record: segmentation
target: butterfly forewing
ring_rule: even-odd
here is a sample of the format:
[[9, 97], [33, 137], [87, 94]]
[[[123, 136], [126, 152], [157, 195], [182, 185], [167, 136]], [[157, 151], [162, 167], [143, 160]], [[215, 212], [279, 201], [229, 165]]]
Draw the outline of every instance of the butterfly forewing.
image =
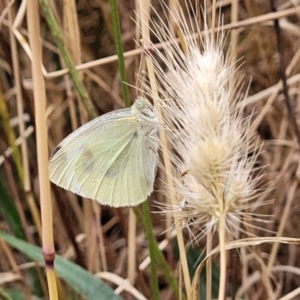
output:
[[131, 117], [130, 109], [124, 109], [109, 113], [101, 117], [95, 119], [77, 129], [63, 140], [54, 150], [49, 159], [49, 175], [52, 182], [64, 188], [75, 192], [72, 186], [76, 185], [76, 181], [74, 178], [74, 164], [86, 146], [86, 143], [92, 139], [98, 133], [105, 130], [115, 120], [122, 118]]
[[136, 205], [144, 201], [153, 190], [153, 186], [156, 170], [158, 142], [157, 134], [158, 128], [157, 122], [144, 120], [138, 115], [134, 115], [130, 109], [123, 109], [100, 117], [84, 125], [70, 135], [57, 146], [50, 158], [49, 162], [50, 180], [56, 184], [79, 195], [96, 200], [101, 203], [117, 207]]

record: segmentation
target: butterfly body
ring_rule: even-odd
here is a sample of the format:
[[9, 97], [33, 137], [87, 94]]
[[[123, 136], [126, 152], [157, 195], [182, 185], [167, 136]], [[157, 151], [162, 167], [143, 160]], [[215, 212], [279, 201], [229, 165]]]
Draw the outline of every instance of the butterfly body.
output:
[[76, 130], [62, 141], [54, 150], [49, 160], [50, 180], [56, 184], [79, 195], [96, 200], [102, 204], [109, 205], [116, 207], [123, 206], [133, 206], [143, 202], [152, 191], [155, 178], [158, 154], [157, 153], [159, 144], [158, 137], [159, 126], [155, 113], [151, 110], [149, 102], [145, 98], [139, 97], [131, 108], [123, 109], [106, 114], [91, 121]]

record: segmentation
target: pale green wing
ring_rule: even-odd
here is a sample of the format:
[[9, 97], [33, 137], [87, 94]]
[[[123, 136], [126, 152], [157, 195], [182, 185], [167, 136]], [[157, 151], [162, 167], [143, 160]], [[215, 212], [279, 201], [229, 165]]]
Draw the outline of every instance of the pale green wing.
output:
[[152, 192], [155, 175], [157, 155], [157, 135], [153, 138], [147, 134], [156, 129], [153, 124], [147, 124], [147, 130], [141, 127], [140, 123], [126, 110], [121, 110], [117, 115], [113, 114], [102, 119], [102, 117], [98, 118], [98, 124], [95, 120], [81, 127], [79, 133], [76, 131], [69, 136], [57, 147], [59, 149], [50, 157], [50, 180], [60, 186], [84, 197], [94, 199], [103, 204], [107, 204], [113, 206], [123, 206], [136, 205], [145, 200], [148, 195]]
[[[136, 205], [144, 201], [153, 190], [153, 186], [155, 177], [157, 154], [157, 150], [153, 144], [149, 141], [149, 137], [144, 135], [144, 131], [140, 127], [139, 123], [134, 119], [130, 120], [114, 121], [113, 129], [106, 132], [117, 132], [117, 135], [104, 133], [99, 140], [93, 139], [88, 142], [86, 148], [75, 163], [75, 175], [76, 179], [79, 183], [80, 189], [74, 192], [79, 194], [96, 200], [101, 203], [117, 207], [122, 206], [129, 206]], [[148, 149], [147, 145], [151, 145]], [[158, 142], [156, 137], [155, 142]]]
[[66, 137], [54, 150], [51, 155], [49, 161], [49, 176], [51, 181], [59, 186], [64, 188], [73, 192], [78, 189], [79, 184], [75, 176], [75, 164], [78, 158], [86, 147], [88, 141], [90, 141], [109, 129], [116, 120], [132, 118], [132, 115], [130, 109], [121, 109], [101, 116], [85, 124]]

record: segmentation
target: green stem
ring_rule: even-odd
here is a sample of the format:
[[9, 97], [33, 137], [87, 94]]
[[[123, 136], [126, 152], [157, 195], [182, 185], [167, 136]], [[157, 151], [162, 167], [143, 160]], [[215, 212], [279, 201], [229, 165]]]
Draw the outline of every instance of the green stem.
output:
[[[163, 254], [158, 247], [158, 246], [155, 240], [155, 254], [157, 262], [157, 263], [162, 269], [167, 281], [172, 289], [178, 300], [180, 298], [179, 293], [179, 288], [176, 280], [175, 277], [174, 277], [171, 269], [166, 261], [166, 260]], [[186, 299], [184, 295], [182, 295], [182, 299]]]
[[127, 83], [126, 85], [127, 79], [125, 65], [124, 59], [123, 50], [121, 39], [121, 32], [120, 27], [119, 16], [116, 3], [116, 0], [110, 0], [111, 9], [112, 17], [112, 22], [115, 39], [116, 49], [117, 54], [118, 58], [118, 63], [121, 80], [122, 95], [126, 107], [129, 107], [131, 104], [128, 88]]
[[2, 122], [4, 130], [5, 133], [8, 141], [9, 146], [13, 149], [12, 155], [13, 159], [16, 166], [18, 177], [22, 185], [24, 184], [24, 171], [22, 165], [22, 160], [20, 151], [19, 147], [15, 144], [16, 137], [13, 129], [10, 124], [9, 120], [10, 118], [8, 108], [6, 104], [2, 90], [2, 84], [0, 84], [0, 118]]
[[90, 117], [94, 119], [98, 115], [90, 98], [82, 82], [78, 72], [75, 67], [73, 60], [65, 44], [61, 30], [55, 18], [51, 8], [49, 4], [48, 0], [39, 0], [42, 9], [46, 20], [54, 40], [56, 44], [59, 49], [65, 63], [68, 69], [69, 69], [70, 75], [73, 81], [75, 88], [82, 100], [82, 102]]
[[4, 289], [0, 288], [0, 299], [3, 300], [13, 300], [5, 291]]
[[[159, 249], [158, 244], [156, 240], [152, 234], [151, 235], [153, 240], [153, 243], [155, 252], [155, 256], [157, 264], [161, 267], [166, 279], [173, 291], [176, 297], [179, 299], [179, 288], [176, 279], [173, 274], [173, 272], [167, 262], [161, 250]], [[144, 229], [145, 233], [148, 228], [152, 229], [151, 230], [151, 234], [153, 232], [151, 220], [151, 218], [149, 223], [146, 223], [141, 212], [136, 207], [132, 207], [138, 219], [138, 222], [143, 224]], [[182, 300], [186, 299], [183, 294], [182, 296]], [[149, 217], [150, 219], [150, 214]]]
[[153, 233], [151, 220], [149, 207], [149, 203], [150, 202], [146, 201], [142, 203], [143, 213], [143, 221], [144, 229], [149, 245], [149, 252], [151, 263], [150, 261], [151, 273], [151, 285], [152, 299], [157, 300], [159, 299], [159, 293], [157, 276], [156, 261], [156, 252], [157, 252], [155, 248], [156, 242]]

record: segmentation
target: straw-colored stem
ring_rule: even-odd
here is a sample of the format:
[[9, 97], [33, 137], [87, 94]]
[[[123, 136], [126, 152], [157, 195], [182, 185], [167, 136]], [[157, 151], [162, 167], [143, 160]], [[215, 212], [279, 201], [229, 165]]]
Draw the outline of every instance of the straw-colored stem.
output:
[[226, 215], [223, 213], [221, 213], [219, 224], [219, 231], [218, 229], [219, 235], [220, 256], [220, 274], [219, 293], [218, 298], [219, 300], [223, 300], [225, 299], [226, 291], [226, 267], [227, 269], [226, 247], [225, 242], [226, 244], [226, 230], [225, 225], [226, 219], [225, 221]]
[[10, 42], [12, 58], [13, 72], [14, 80], [16, 89], [17, 109], [19, 121], [18, 125], [19, 125], [20, 136], [22, 140], [21, 145], [22, 167], [18, 167], [18, 171], [22, 173], [20, 179], [23, 185], [26, 192], [30, 189], [30, 177], [29, 170], [28, 151], [26, 139], [24, 132], [25, 132], [25, 126], [23, 116], [23, 110], [24, 112], [23, 106], [21, 86], [20, 69], [19, 65], [17, 49], [17, 45], [15, 37], [13, 33], [13, 18], [12, 9], [10, 9], [8, 15], [9, 16], [10, 28], [9, 35], [10, 33]]
[[291, 300], [296, 299], [296, 296], [300, 295], [300, 287], [297, 288], [283, 297], [282, 297], [278, 300]]
[[[299, 183], [296, 179], [289, 189], [287, 201], [284, 207], [284, 209], [280, 219], [280, 222], [279, 227], [277, 231], [276, 236], [279, 237], [283, 236], [283, 231], [288, 221], [288, 216], [290, 212], [292, 202], [294, 199], [297, 187], [298, 187]], [[270, 274], [272, 267], [275, 262], [279, 246], [279, 242], [277, 242], [273, 244], [273, 245], [268, 263], [267, 268], [270, 277]]]
[[[238, 31], [237, 29], [233, 29], [230, 33], [230, 41], [231, 45], [230, 50], [230, 57], [233, 63], [236, 61], [237, 48], [238, 40]], [[238, 21], [238, 2], [237, 0], [233, 0], [231, 3], [231, 22], [233, 23]]]
[[47, 140], [48, 136], [47, 132], [46, 101], [45, 84], [42, 73], [42, 52], [40, 40], [40, 30], [39, 21], [38, 0], [32, 0], [27, 2], [27, 23], [29, 35], [29, 40], [32, 52], [32, 66], [33, 88], [34, 100], [36, 116], [36, 129], [37, 151], [38, 168], [40, 192], [40, 198], [42, 222], [43, 244], [43, 251], [46, 264], [46, 272], [49, 290], [50, 300], [54, 300], [58, 299], [55, 273], [54, 268], [54, 261], [55, 253], [53, 237], [52, 205], [50, 195], [50, 186], [48, 170], [48, 153]]
[[[185, 248], [183, 236], [182, 231], [179, 220], [175, 216], [175, 226], [177, 234], [180, 256], [180, 260], [182, 267], [184, 278], [185, 286], [187, 294], [187, 298], [191, 300], [191, 283], [189, 273]], [[160, 138], [163, 156], [163, 160], [165, 165], [166, 171], [167, 181], [170, 193], [170, 198], [173, 203], [177, 202], [176, 201], [175, 194], [174, 185], [171, 174], [172, 174], [172, 170], [169, 156], [167, 146], [166, 138], [165, 134], [162, 129], [160, 132]], [[149, 3], [143, 3], [143, 9], [141, 9], [140, 14], [141, 17], [143, 45], [145, 50], [150, 49], [150, 41], [149, 24], [148, 20], [149, 16], [149, 12], [147, 15], [147, 10], [149, 7]], [[150, 86], [152, 90], [152, 94], [158, 96], [158, 91], [156, 83], [154, 68], [153, 63], [150, 57], [146, 54], [146, 63], [147, 67]], [[161, 110], [158, 104], [156, 108], [160, 119], [160, 123], [163, 123], [161, 119]]]
[[100, 254], [100, 258], [99, 269], [103, 270], [104, 271], [108, 271], [107, 261], [106, 256], [105, 245], [105, 241], [103, 232], [103, 228], [100, 220], [101, 220], [102, 207], [97, 202], [93, 202], [92, 204], [94, 213], [95, 215], [95, 221], [96, 229], [98, 240], [98, 245]]
[[213, 0], [212, 9], [212, 17], [211, 30], [212, 36], [211, 34], [212, 42], [215, 43], [215, 39], [216, 23], [216, 0]]
[[[209, 256], [206, 262], [206, 300], [211, 300], [212, 282], [212, 260]], [[206, 251], [207, 255], [209, 254], [212, 249], [212, 230], [210, 227], [208, 231], [207, 230], [206, 243]]]
[[9, 30], [10, 38], [11, 52], [13, 69], [13, 73], [16, 90], [17, 109], [19, 122], [18, 122], [21, 141], [21, 148], [22, 166], [21, 164], [22, 172], [22, 176], [19, 178], [23, 185], [26, 197], [26, 200], [29, 207], [34, 220], [35, 225], [40, 239], [42, 241], [41, 225], [37, 205], [32, 193], [31, 188], [29, 160], [27, 141], [25, 134], [25, 127], [23, 115], [24, 111], [22, 95], [22, 91], [20, 71], [19, 60], [16, 39], [14, 35], [13, 14], [11, 8], [8, 13], [10, 25], [10, 32]]
[[84, 231], [86, 235], [86, 242], [89, 246], [87, 250], [87, 256], [86, 260], [87, 270], [91, 273], [93, 269], [93, 265], [95, 264], [95, 257], [97, 257], [95, 253], [95, 240], [93, 234], [93, 218], [94, 218], [92, 206], [92, 202], [84, 199], [83, 204], [83, 211], [84, 227]]

